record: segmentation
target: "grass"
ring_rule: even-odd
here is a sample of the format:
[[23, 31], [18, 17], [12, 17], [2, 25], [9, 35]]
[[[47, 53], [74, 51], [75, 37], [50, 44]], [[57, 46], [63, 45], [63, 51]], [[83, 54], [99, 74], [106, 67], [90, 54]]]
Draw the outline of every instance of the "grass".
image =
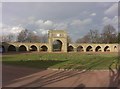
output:
[[[102, 54], [86, 53], [88, 54], [84, 53], [28, 53], [24, 54], [9, 54], [5, 55], [5, 53], [2, 57], [2, 60], [3, 64], [18, 66], [21, 66], [30, 67], [44, 69], [51, 68], [72, 69], [82, 69], [80, 70], [87, 69], [89, 70], [94, 69], [108, 69], [110, 64], [115, 60], [117, 60], [118, 56], [114, 54]], [[114, 69], [114, 66], [113, 67]]]

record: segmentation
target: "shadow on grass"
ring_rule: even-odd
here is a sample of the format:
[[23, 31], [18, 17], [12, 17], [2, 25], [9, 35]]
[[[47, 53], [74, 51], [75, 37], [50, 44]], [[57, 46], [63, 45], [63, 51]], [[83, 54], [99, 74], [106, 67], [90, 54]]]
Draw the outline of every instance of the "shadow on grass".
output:
[[[99, 63], [103, 62], [101, 61], [95, 61], [95, 63], [94, 61], [95, 65], [91, 66], [88, 68], [87, 69], [87, 70], [83, 71], [80, 72], [76, 71], [73, 72], [73, 70], [65, 71], [66, 70], [62, 71], [53, 71], [52, 73], [45, 76], [39, 76], [39, 78], [35, 79], [37, 80], [32, 81], [29, 83], [23, 85], [22, 87], [31, 86], [41, 87], [51, 84], [64, 80], [78, 75], [78, 77], [76, 81], [74, 81], [72, 85], [71, 84], [71, 88], [77, 81], [78, 83], [78, 81], [80, 78], [81, 74], [86, 73], [88, 71], [90, 70], [88, 69], [90, 69], [95, 66], [99, 65]], [[82, 88], [82, 89], [86, 87], [85, 86], [84, 84], [80, 84], [79, 86], [75, 87], [75, 89]]]
[[[54, 72], [47, 74], [49, 75], [39, 76], [38, 77], [36, 80], [32, 81], [29, 83], [23, 85], [22, 87], [30, 86], [34, 85], [32, 86], [41, 87], [46, 86], [46, 85], [58, 82], [69, 78], [73, 77], [77, 75], [79, 75], [75, 82], [79, 82], [78, 81], [81, 75], [82, 74], [90, 70], [95, 68], [95, 67], [100, 65], [100, 64], [104, 62], [104, 60], [96, 60], [92, 62], [88, 64], [87, 64], [81, 68], [81, 66], [78, 67], [77, 65], [76, 69], [84, 69], [86, 70], [81, 72], [73, 71], [75, 72], [71, 71], [52, 71]], [[36, 68], [45, 69], [50, 68], [50, 67], [55, 65], [58, 64], [68, 61], [69, 60], [63, 60], [65, 61], [61, 60], [20, 60], [18, 61], [3, 61], [3, 64], [9, 64], [21, 66], [33, 67]], [[79, 87], [83, 87], [84, 89], [85, 85], [81, 84], [79, 84], [81, 85], [76, 87], [76, 88]], [[75, 66], [75, 64], [73, 65], [68, 66], [68, 67], [72, 68], [71, 67]]]
[[17, 66], [21, 66], [25, 67], [23, 66], [28, 67], [36, 68], [45, 69], [50, 68], [50, 67], [55, 65], [58, 64], [68, 61], [66, 60], [24, 60], [14, 61], [10, 61], [6, 60], [8, 61], [2, 61], [3, 64], [5, 64]]

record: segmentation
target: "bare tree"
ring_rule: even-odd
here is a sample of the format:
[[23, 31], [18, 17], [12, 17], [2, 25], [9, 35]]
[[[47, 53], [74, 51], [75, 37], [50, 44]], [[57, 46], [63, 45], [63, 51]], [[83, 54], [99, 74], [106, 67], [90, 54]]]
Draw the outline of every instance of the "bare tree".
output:
[[83, 37], [76, 40], [76, 43], [90, 43], [90, 39], [88, 34]]
[[76, 40], [76, 43], [117, 43], [118, 41], [118, 35], [115, 28], [111, 25], [108, 25], [104, 26], [104, 30], [103, 28], [101, 35], [98, 30], [90, 30], [86, 35], [81, 38]]
[[30, 42], [28, 43], [35, 42], [41, 42], [41, 37], [32, 32], [27, 30], [27, 29], [23, 30], [19, 33], [19, 34], [17, 38], [18, 38], [18, 42]]
[[18, 42], [26, 42], [27, 41], [28, 31], [26, 28], [25, 30], [23, 30], [19, 33], [17, 38]]
[[113, 26], [109, 24], [109, 25], [104, 26], [104, 28], [101, 35], [101, 39], [102, 43], [113, 43], [117, 41], [117, 34], [116, 30]]
[[98, 30], [90, 30], [90, 32], [88, 32], [89, 40], [90, 38], [90, 43], [99, 43], [99, 34]]
[[118, 33], [118, 43], [120, 43], [120, 33]]
[[15, 37], [14, 34], [9, 34], [7, 35], [3, 35], [2, 38], [2, 42], [14, 42], [15, 41]]
[[90, 30], [86, 35], [81, 38], [76, 40], [76, 43], [99, 43], [99, 34], [98, 30]]
[[67, 36], [67, 41], [68, 43], [72, 43], [72, 40], [70, 36]]
[[41, 36], [40, 37], [42, 43], [47, 43], [48, 41], [48, 35], [46, 34]]

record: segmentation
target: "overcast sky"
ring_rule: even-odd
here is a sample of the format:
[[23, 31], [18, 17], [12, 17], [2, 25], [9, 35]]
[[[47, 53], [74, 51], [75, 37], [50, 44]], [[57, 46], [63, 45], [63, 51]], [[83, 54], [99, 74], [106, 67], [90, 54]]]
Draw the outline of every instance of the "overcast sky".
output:
[[44, 3], [40, 2], [6, 2], [2, 3], [2, 17], [3, 35], [10, 34], [8, 33], [17, 34], [22, 30], [25, 29], [25, 28], [34, 32], [34, 33], [39, 35], [46, 34], [48, 30], [52, 29], [61, 30], [66, 30], [68, 34], [74, 41], [79, 38], [83, 36], [91, 29], [95, 29], [100, 31], [103, 29], [104, 25], [109, 24], [113, 25], [117, 30], [119, 28], [117, 27], [118, 21], [118, 3], [108, 2], [85, 2], [86, 3], [80, 2], [75, 2], [77, 3], [71, 2], [62, 2], [64, 3], [57, 2], [59, 3], [51, 2], [47, 3], [49, 2]]

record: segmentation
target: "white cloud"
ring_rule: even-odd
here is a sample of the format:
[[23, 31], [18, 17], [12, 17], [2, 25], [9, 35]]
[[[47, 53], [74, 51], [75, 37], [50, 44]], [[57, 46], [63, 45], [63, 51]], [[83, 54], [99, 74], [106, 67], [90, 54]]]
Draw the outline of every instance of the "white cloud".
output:
[[43, 20], [39, 19], [41, 20], [36, 21], [36, 24], [39, 25], [44, 23]]
[[17, 34], [21, 32], [24, 28], [17, 26], [13, 27], [12, 27], [10, 31], [10, 33]]
[[54, 26], [54, 28], [60, 30], [64, 30], [68, 28], [68, 27], [67, 23], [56, 23]]
[[[27, 22], [28, 27], [31, 26], [32, 27], [36, 27], [32, 29], [35, 29], [32, 31], [34, 34], [38, 34], [38, 35], [42, 34], [43, 35], [48, 33], [48, 30], [56, 30], [54, 29], [59, 30], [66, 30], [68, 26], [66, 23], [60, 23], [62, 22], [57, 23], [50, 20], [45, 20], [39, 19], [41, 20], [34, 20], [37, 19], [33, 17], [29, 17], [27, 20], [28, 24]], [[2, 28], [2, 34], [4, 35], [11, 34], [15, 34], [16, 35], [24, 29], [21, 24], [21, 27], [20, 25], [16, 26], [12, 26], [4, 25]], [[26, 27], [28, 30], [30, 29]]]
[[96, 13], [93, 13], [89, 16], [96, 16]]
[[35, 31], [32, 32], [35, 34], [37, 34], [37, 32]]
[[53, 24], [53, 22], [49, 20], [45, 21], [44, 24], [48, 26], [52, 26]]
[[48, 29], [53, 29], [54, 25], [55, 24], [51, 21], [49, 20], [43, 21], [45, 20], [39, 20], [35, 22], [36, 25], [41, 28]]
[[20, 26], [9, 26], [4, 24], [3, 26], [2, 24], [2, 34], [5, 35], [12, 34], [16, 35], [22, 31], [23, 30], [25, 29], [19, 25]]
[[39, 19], [41, 20], [36, 21], [35, 24], [36, 25], [39, 27], [36, 29], [36, 31], [41, 33], [42, 34], [47, 34], [48, 32], [48, 30], [63, 30], [67, 29], [68, 26], [67, 23], [57, 23], [50, 20], [46, 20], [46, 21]]
[[90, 24], [92, 21], [92, 19], [90, 18], [82, 20], [76, 20], [72, 21], [71, 25], [80, 26], [84, 26]]
[[48, 32], [48, 30], [44, 29], [38, 29], [39, 32], [43, 35], [47, 34]]
[[103, 19], [103, 25], [108, 25], [109, 24], [113, 25], [117, 30], [118, 26], [118, 16], [114, 16], [113, 18], [105, 17]]
[[106, 10], [105, 11], [104, 13], [107, 15], [111, 15], [109, 16], [113, 15], [111, 16], [117, 15], [118, 11], [118, 3], [114, 3], [113, 5]]
[[30, 16], [29, 18], [28, 16], [28, 21], [25, 22], [28, 23], [29, 21], [29, 24], [33, 24], [35, 22], [36, 18], [32, 16]]

